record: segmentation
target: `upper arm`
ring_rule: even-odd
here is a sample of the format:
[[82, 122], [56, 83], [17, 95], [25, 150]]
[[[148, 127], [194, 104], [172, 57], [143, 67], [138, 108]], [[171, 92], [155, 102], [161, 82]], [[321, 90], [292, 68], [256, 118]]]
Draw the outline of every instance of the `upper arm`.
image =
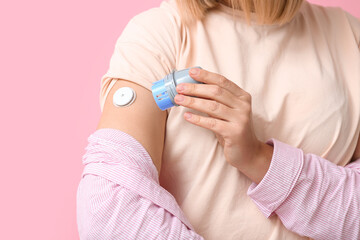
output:
[[354, 161], [358, 159], [360, 159], [360, 134], [357, 142], [356, 148], [353, 155], [351, 160]]
[[[111, 89], [106, 99], [101, 117], [98, 125], [98, 129], [105, 128], [111, 128], [120, 130], [134, 137], [147, 151], [151, 157], [158, 171], [160, 171], [162, 154], [165, 135], [165, 126], [167, 115], [167, 111], [161, 111], [156, 104], [153, 98], [151, 91], [135, 83], [128, 81], [119, 79]], [[124, 107], [115, 107], [112, 102], [113, 95], [118, 88], [125, 87], [131, 87], [136, 93], [136, 99], [130, 106]]]
[[[159, 171], [161, 160], [164, 141], [165, 125], [167, 115], [166, 111], [161, 111], [157, 106], [150, 90], [152, 83], [161, 79], [172, 71], [176, 66], [176, 61], [181, 43], [180, 26], [177, 13], [171, 4], [165, 3], [160, 7], [150, 9], [135, 16], [130, 20], [117, 40], [108, 71], [102, 78], [101, 97], [101, 103], [103, 110], [98, 128], [112, 128], [120, 130], [127, 133], [135, 138], [148, 152]], [[131, 106], [125, 107], [115, 107], [112, 103], [112, 96], [116, 90], [123, 86], [132, 87], [136, 92], [137, 97], [135, 101]], [[107, 95], [107, 99], [103, 99], [108, 89], [108, 84], [110, 79], [119, 79]]]

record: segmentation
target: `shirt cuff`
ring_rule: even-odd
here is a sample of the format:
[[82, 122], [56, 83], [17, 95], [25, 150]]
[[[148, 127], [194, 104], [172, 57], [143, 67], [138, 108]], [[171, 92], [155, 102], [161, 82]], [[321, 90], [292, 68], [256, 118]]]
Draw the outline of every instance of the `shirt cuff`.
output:
[[303, 152], [299, 149], [290, 146], [274, 139], [271, 139], [266, 143], [273, 146], [274, 150], [269, 169], [259, 184], [252, 183], [249, 188], [247, 194], [254, 202], [266, 217], [270, 217], [275, 210], [284, 202], [291, 192], [295, 185], [303, 167]]
[[89, 143], [85, 150], [87, 150], [83, 157], [83, 163], [85, 166], [82, 176], [89, 174], [99, 176], [119, 185], [146, 199], [150, 200], [154, 204], [164, 209], [182, 221], [189, 229], [194, 230], [177, 203], [175, 198], [167, 190], [160, 186], [156, 168], [155, 167], [150, 156], [142, 145], [134, 138], [130, 135], [119, 130], [110, 129], [97, 129], [88, 139]]

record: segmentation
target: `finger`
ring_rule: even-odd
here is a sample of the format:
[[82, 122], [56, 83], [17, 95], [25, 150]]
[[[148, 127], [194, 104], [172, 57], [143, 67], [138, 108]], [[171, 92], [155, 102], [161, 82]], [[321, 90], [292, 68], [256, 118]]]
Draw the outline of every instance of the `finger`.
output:
[[235, 108], [237, 104], [238, 100], [234, 95], [227, 90], [217, 85], [202, 84], [182, 83], [177, 86], [176, 89], [178, 93], [190, 96], [194, 96], [208, 99], [215, 100], [215, 101], [223, 104], [231, 108]]
[[220, 135], [226, 128], [226, 122], [221, 120], [210, 117], [206, 117], [197, 115], [189, 112], [187, 112], [184, 114], [184, 118], [188, 121], [193, 124], [204, 128], [213, 131], [215, 134]]
[[195, 68], [191, 68], [189, 72], [190, 76], [197, 81], [198, 81], [209, 84], [214, 84], [226, 89], [227, 90], [236, 96], [240, 97], [238, 96], [248, 95], [248, 93], [233, 82], [229, 80], [223, 76], [219, 74], [207, 71], [207, 70]]
[[207, 114], [213, 117], [229, 121], [233, 121], [236, 120], [236, 116], [233, 114], [237, 112], [234, 110], [218, 102], [210, 100], [186, 96], [178, 94], [179, 95], [176, 95], [174, 99], [177, 104], [182, 106], [196, 110]]

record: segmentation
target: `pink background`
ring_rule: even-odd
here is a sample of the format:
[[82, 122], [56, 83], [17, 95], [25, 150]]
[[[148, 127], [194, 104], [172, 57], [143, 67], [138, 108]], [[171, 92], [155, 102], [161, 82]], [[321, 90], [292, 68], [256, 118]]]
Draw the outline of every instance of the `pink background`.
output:
[[[162, 0], [135, 0], [129, 1], [113, 0], [99, 1], [79, 0], [47, 1], [43, 0], [19, 1], [13, 0], [2, 4], [0, 11], [0, 75], [1, 79], [0, 98], [1, 116], [0, 133], [1, 166], [0, 183], [1, 194], [0, 203], [0, 239], [22, 239], [53, 240], [78, 239], [76, 221], [76, 192], [82, 170], [81, 158], [87, 143], [87, 137], [95, 130], [100, 114], [98, 96], [100, 79], [107, 69], [116, 40], [131, 17], [149, 8], [158, 6]], [[316, 3], [341, 6], [356, 16], [360, 17], [360, 3], [356, 0], [312, 0]]]

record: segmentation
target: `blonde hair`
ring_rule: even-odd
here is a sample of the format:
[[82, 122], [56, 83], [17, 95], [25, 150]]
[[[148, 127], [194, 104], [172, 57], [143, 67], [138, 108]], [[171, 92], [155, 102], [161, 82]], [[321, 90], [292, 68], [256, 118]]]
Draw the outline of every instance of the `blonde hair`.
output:
[[242, 10], [245, 14], [246, 19], [249, 24], [250, 22], [251, 11], [256, 14], [258, 24], [283, 24], [289, 22], [295, 15], [299, 9], [303, 1], [304, 0], [223, 0], [225, 1], [217, 0], [176, 0], [177, 5], [180, 11], [181, 18], [186, 24], [190, 24], [194, 21], [203, 19], [208, 11], [219, 6], [220, 3], [226, 2], [231, 5], [233, 10]]

